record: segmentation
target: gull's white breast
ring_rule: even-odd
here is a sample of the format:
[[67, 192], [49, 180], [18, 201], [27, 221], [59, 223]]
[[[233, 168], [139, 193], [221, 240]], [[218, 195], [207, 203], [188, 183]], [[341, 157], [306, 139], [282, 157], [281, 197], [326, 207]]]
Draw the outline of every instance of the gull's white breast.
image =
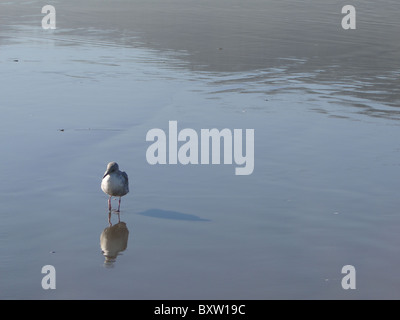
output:
[[101, 184], [101, 189], [107, 194], [113, 196], [122, 196], [126, 195], [129, 191], [129, 188], [127, 179], [121, 174], [110, 173], [105, 177], [104, 177]]

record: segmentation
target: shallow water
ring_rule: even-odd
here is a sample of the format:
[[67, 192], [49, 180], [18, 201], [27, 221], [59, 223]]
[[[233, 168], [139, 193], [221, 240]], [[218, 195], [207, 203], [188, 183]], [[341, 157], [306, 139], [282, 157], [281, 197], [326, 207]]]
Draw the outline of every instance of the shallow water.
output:
[[[292, 8], [275, 0], [264, 4], [253, 0], [246, 9], [242, 3], [186, 6], [179, 1], [170, 1], [162, 7], [121, 0], [109, 20], [102, 18], [109, 8], [106, 2], [90, 11], [90, 0], [83, 5], [91, 14], [90, 19], [78, 20], [82, 15], [76, 7], [55, 1], [59, 21], [57, 30], [51, 31], [29, 25], [41, 17], [39, 1], [29, 5], [0, 1], [0, 10], [9, 13], [1, 19], [0, 47], [1, 93], [0, 144], [2, 151], [0, 190], [1, 211], [0, 242], [0, 299], [314, 299], [399, 298], [399, 183], [399, 94], [398, 33], [392, 32], [400, 24], [393, 18], [397, 3], [387, 1], [388, 6], [358, 5], [360, 38], [351, 36], [355, 44], [337, 45], [346, 37], [334, 22], [341, 7], [333, 4]], [[199, 132], [203, 128], [255, 128], [255, 169], [250, 176], [235, 176], [235, 165], [149, 165], [146, 160], [146, 133], [153, 128], [162, 128], [167, 133], [169, 120], [178, 120], [178, 129], [191, 128]], [[100, 190], [100, 180], [109, 161], [116, 161], [129, 176], [131, 192], [122, 199], [120, 220], [114, 213], [111, 219], [116, 231], [108, 229], [107, 196]], [[343, 265], [353, 265], [357, 272], [357, 290], [342, 290]], [[44, 290], [41, 285], [43, 265], [53, 265], [56, 270], [56, 290]], [[108, 252], [123, 250], [115, 259], [104, 257], [100, 241], [100, 234], [108, 234]], [[270, 46], [259, 39], [265, 30], [274, 40], [267, 59], [264, 50]], [[314, 39], [324, 48], [317, 57], [306, 49]], [[296, 40], [291, 32], [293, 17], [298, 17]], [[123, 14], [135, 3], [132, 20]], [[264, 27], [260, 9], [271, 16]], [[323, 28], [310, 30], [307, 26], [319, 21]], [[326, 20], [317, 15], [325, 9], [332, 19]], [[385, 55], [377, 59], [375, 54], [385, 44]], [[242, 55], [236, 44], [252, 50]], [[232, 24], [231, 20], [240, 18], [241, 27]], [[149, 23], [139, 9], [153, 19]], [[208, 13], [208, 25], [200, 16]], [[186, 26], [182, 35], [175, 30]], [[328, 30], [337, 30], [324, 39]]]

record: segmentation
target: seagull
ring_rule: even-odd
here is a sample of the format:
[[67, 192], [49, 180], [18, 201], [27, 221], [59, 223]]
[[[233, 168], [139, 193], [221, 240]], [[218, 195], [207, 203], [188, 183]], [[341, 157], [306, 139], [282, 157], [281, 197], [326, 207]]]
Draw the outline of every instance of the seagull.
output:
[[110, 196], [108, 200], [108, 208], [111, 213], [111, 198], [114, 196], [119, 198], [119, 203], [117, 212], [120, 212], [121, 197], [127, 194], [129, 191], [128, 175], [124, 172], [120, 171], [117, 162], [111, 162], [107, 164], [107, 169], [104, 175], [101, 183], [101, 187], [102, 191]]

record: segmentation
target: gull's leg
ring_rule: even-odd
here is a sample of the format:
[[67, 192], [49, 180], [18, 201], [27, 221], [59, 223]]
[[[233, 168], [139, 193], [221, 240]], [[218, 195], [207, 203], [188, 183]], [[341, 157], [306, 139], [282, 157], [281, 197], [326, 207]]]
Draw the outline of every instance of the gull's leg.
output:
[[111, 219], [111, 209], [109, 212], [108, 219], [109, 225], [112, 226]]
[[108, 200], [108, 206], [110, 212], [111, 210], [111, 195]]
[[121, 197], [119, 197], [119, 203], [117, 212], [120, 212], [120, 209]]

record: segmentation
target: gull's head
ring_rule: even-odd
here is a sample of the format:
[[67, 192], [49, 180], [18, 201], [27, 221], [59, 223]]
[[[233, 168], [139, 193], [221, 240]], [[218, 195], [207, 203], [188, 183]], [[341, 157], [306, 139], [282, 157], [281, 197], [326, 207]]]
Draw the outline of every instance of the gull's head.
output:
[[109, 162], [107, 166], [107, 169], [103, 177], [104, 178], [111, 173], [119, 170], [119, 167], [117, 163], [115, 162]]

